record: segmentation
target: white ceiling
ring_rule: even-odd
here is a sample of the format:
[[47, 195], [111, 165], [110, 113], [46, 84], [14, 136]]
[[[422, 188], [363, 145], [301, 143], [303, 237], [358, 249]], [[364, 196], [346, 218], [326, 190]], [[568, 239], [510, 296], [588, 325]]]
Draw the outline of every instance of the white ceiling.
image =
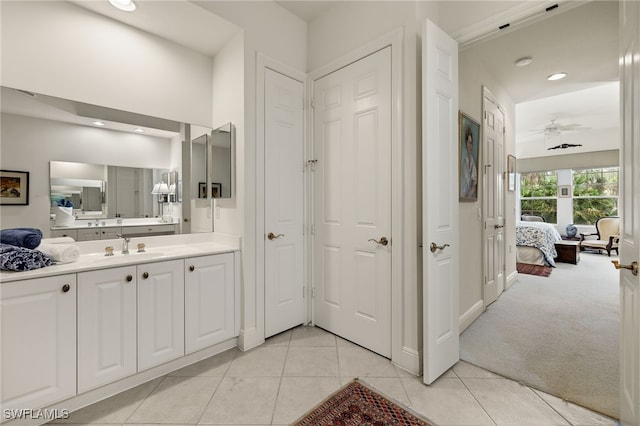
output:
[[[597, 130], [618, 120], [617, 106], [617, 93], [613, 90], [603, 90], [593, 97], [588, 89], [618, 81], [618, 1], [602, 1], [558, 0], [559, 7], [545, 14], [544, 9], [555, 2], [545, 0], [527, 1], [493, 1], [471, 0], [467, 1], [438, 1], [440, 26], [461, 42], [461, 51], [483, 63], [493, 76], [495, 81], [508, 92], [518, 106], [517, 127], [516, 131], [519, 144], [523, 142], [523, 135], [529, 137], [531, 130], [537, 129], [554, 119], [559, 122], [568, 122]], [[200, 4], [209, 0], [194, 1], [182, 0], [136, 0], [138, 7], [135, 13], [126, 13], [111, 7], [107, 1], [83, 0], [70, 0], [75, 4], [213, 57], [241, 28], [207, 11]], [[308, 22], [346, 0], [335, 1], [278, 0], [278, 4]], [[533, 56], [534, 63], [524, 68], [516, 68], [513, 63], [522, 56]], [[548, 74], [562, 70], [570, 74], [563, 80], [552, 82], [545, 80]], [[602, 113], [597, 120], [590, 114], [576, 106], [587, 106]], [[512, 27], [499, 32], [495, 27], [509, 22]], [[574, 95], [566, 97], [556, 96], [570, 92]], [[564, 149], [563, 154], [577, 151]], [[473, 37], [483, 39], [473, 42]], [[535, 100], [530, 107], [524, 106]]]

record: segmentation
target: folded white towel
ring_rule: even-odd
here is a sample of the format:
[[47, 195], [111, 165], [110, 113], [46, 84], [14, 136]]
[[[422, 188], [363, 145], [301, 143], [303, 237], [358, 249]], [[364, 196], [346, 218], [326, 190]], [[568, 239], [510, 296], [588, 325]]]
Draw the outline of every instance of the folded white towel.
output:
[[67, 263], [75, 261], [79, 258], [80, 254], [80, 249], [77, 245], [73, 244], [58, 243], [56, 244], [43, 244], [41, 243], [36, 249], [51, 258], [54, 262], [61, 263]]
[[69, 243], [73, 243], [76, 241], [71, 237], [54, 237], [52, 238], [44, 238], [41, 240], [41, 244], [52, 244]]

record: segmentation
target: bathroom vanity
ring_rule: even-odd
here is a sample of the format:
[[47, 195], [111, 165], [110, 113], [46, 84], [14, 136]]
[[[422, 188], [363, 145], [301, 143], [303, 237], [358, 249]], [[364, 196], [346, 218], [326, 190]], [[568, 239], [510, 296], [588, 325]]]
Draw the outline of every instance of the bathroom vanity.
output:
[[[239, 329], [240, 273], [239, 238], [206, 234], [131, 238], [129, 255], [121, 252], [121, 240], [78, 242], [82, 253], [78, 261], [25, 272], [0, 272], [2, 331], [2, 406], [7, 420], [6, 409], [45, 409], [58, 414], [75, 410], [187, 365], [236, 346]], [[27, 423], [21, 418], [20, 424], [42, 424], [52, 419], [48, 417]], [[104, 256], [105, 244], [115, 247], [114, 256]], [[139, 243], [144, 244], [144, 252], [135, 251]]]

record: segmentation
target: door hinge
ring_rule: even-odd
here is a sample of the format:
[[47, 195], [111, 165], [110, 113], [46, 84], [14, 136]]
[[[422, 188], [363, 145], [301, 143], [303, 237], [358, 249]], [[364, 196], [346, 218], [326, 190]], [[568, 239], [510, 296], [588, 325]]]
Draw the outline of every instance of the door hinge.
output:
[[315, 106], [315, 98], [311, 98], [310, 103], [312, 109], [315, 108], [316, 104]]

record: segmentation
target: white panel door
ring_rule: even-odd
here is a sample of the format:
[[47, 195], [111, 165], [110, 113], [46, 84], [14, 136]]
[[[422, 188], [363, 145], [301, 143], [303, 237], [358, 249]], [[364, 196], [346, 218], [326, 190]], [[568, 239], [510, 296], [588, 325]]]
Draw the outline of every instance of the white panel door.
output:
[[298, 325], [304, 323], [303, 278], [303, 189], [304, 185], [303, 166], [304, 131], [303, 122], [303, 83], [269, 69], [265, 69], [265, 177], [264, 181], [265, 209], [265, 337], [269, 337]]
[[185, 259], [185, 350], [187, 354], [221, 342], [234, 336], [235, 324], [235, 312], [234, 257], [233, 253], [222, 254]]
[[2, 296], [0, 300], [1, 344], [1, 405], [3, 409], [32, 409], [45, 406], [75, 395], [76, 389], [76, 275], [64, 275], [2, 284]]
[[386, 357], [391, 357], [391, 68], [391, 47], [387, 47], [314, 81], [313, 137], [316, 163], [314, 177], [314, 320], [317, 325]]
[[483, 107], [483, 157], [484, 167], [483, 180], [484, 184], [483, 205], [483, 212], [485, 224], [483, 236], [484, 244], [483, 250], [484, 268], [484, 302], [486, 307], [493, 302], [504, 290], [505, 279], [504, 274], [505, 265], [504, 256], [504, 165], [506, 157], [504, 153], [504, 113], [490, 94], [485, 88]]
[[78, 392], [83, 392], [96, 387], [136, 373], [137, 368], [136, 303], [136, 266], [125, 267], [78, 273]]
[[424, 383], [430, 384], [459, 360], [458, 289], [458, 185], [458, 64], [457, 43], [428, 19], [423, 34], [423, 151], [423, 281]]
[[137, 292], [138, 330], [138, 372], [184, 355], [184, 260], [174, 260], [163, 262], [145, 264], [137, 266]]
[[620, 63], [622, 128], [621, 161], [622, 170], [621, 183], [622, 203], [620, 253], [620, 264], [630, 268], [636, 267], [636, 274], [632, 270], [620, 269], [621, 320], [620, 367], [620, 423], [624, 426], [640, 426], [640, 276], [637, 272], [638, 262], [640, 262], [640, 3], [636, 1], [622, 1], [620, 5], [620, 15], [621, 37], [620, 41], [621, 57]]

